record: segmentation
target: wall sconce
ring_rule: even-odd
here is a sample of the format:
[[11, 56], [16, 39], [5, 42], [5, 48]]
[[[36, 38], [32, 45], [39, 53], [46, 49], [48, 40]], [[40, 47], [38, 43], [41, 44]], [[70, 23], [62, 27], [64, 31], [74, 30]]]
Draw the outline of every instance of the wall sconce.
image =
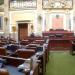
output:
[[42, 21], [42, 16], [40, 14], [37, 18], [38, 22], [41, 23]]
[[75, 15], [73, 18], [74, 22], [75, 20]]
[[8, 17], [4, 17], [4, 20], [7, 21], [8, 21]]
[[12, 31], [15, 32], [16, 32], [16, 26], [12, 26]]
[[33, 30], [33, 25], [31, 25], [31, 29]]
[[61, 16], [57, 14], [56, 17], [57, 19]]
[[8, 17], [4, 17], [4, 19], [6, 23], [7, 26], [8, 18]]
[[33, 29], [34, 29], [32, 24], [31, 27], [31, 33], [33, 33]]

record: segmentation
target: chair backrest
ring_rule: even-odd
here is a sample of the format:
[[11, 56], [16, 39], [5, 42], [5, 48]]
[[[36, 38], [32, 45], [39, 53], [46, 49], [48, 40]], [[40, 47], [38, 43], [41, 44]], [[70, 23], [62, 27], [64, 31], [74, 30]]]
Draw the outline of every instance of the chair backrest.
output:
[[19, 49], [18, 51], [17, 49], [17, 53], [18, 57], [25, 58], [29, 58], [34, 55], [35, 51], [35, 50], [30, 49], [26, 49], [26, 50]]
[[7, 55], [6, 49], [4, 47], [0, 47], [0, 55]]
[[0, 71], [0, 75], [9, 75], [9, 73], [6, 69], [2, 69], [1, 67]]
[[19, 43], [22, 45], [28, 45], [29, 44], [29, 40], [27, 39], [23, 40]]

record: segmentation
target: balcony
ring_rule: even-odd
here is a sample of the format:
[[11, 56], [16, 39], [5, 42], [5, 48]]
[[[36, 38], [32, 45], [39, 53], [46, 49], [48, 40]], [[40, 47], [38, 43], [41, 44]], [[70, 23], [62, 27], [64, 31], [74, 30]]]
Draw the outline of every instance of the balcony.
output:
[[44, 10], [45, 9], [73, 9], [73, 0], [44, 0], [42, 2]]
[[37, 5], [37, 1], [35, 0], [11, 0], [10, 3], [10, 9], [36, 9]]

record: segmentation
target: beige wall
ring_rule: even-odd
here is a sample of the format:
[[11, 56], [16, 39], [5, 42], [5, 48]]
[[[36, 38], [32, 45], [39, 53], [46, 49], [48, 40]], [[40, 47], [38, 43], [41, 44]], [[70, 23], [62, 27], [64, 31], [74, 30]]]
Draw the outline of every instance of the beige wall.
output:
[[35, 13], [31, 13], [19, 12], [20, 13], [16, 12], [12, 12], [14, 13], [11, 13], [11, 19], [12, 21], [11, 22], [13, 26], [15, 24], [16, 26], [16, 21], [21, 21], [26, 20], [30, 20], [34, 21]]
[[35, 22], [34, 24], [35, 18], [35, 12], [27, 12], [29, 11], [25, 12], [26, 11], [17, 12], [11, 11], [10, 14], [10, 26], [11, 24], [10, 29], [11, 27], [10, 32], [12, 32], [12, 26], [16, 26], [17, 29], [18, 24], [19, 20], [21, 22], [27, 22], [27, 20], [30, 21], [29, 24], [29, 33], [28, 31], [29, 35], [31, 30], [30, 31], [30, 27], [32, 23], [34, 27], [35, 26]]
[[[65, 15], [65, 17], [68, 17], [72, 20], [70, 21], [74, 23], [71, 24], [71, 26], [72, 24], [71, 29], [75, 31], [75, 27], [74, 24], [75, 23], [73, 19], [73, 16], [75, 16], [75, 4], [72, 11], [68, 10], [53, 10], [47, 9], [49, 10], [43, 10], [42, 7], [42, 0], [37, 0], [37, 9], [35, 10], [24, 10], [18, 11], [20, 10], [16, 11], [11, 11], [13, 10], [8, 11], [8, 7], [6, 3], [8, 1], [6, 0], [3, 1], [7, 1], [5, 3], [5, 7], [6, 7], [4, 12], [6, 13], [4, 13], [0, 12], [0, 15], [7, 16], [9, 18], [9, 22], [8, 25], [9, 23], [8, 27], [9, 25], [9, 30], [10, 32], [8, 33], [12, 33], [12, 26], [16, 26], [17, 29], [18, 20], [19, 21], [21, 21], [30, 20], [28, 34], [32, 33], [31, 32], [31, 28], [30, 27], [32, 23], [34, 27], [34, 32], [39, 33], [43, 32], [41, 31], [45, 29], [47, 32], [51, 27], [52, 29], [50, 21], [51, 12], [52, 14], [53, 12], [56, 13], [56, 12], [61, 13], [63, 12]], [[68, 23], [70, 22], [67, 22], [68, 18], [66, 18], [65, 26], [66, 25], [65, 27], [64, 25], [64, 29], [70, 30], [69, 29]], [[39, 23], [38, 25], [38, 19], [37, 19], [39, 15], [40, 14], [41, 14], [42, 20], [41, 26]], [[46, 27], [41, 27], [44, 26]], [[69, 16], [68, 14], [69, 12]], [[75, 0], [74, 1], [75, 3]], [[17, 34], [17, 31], [16, 32]]]

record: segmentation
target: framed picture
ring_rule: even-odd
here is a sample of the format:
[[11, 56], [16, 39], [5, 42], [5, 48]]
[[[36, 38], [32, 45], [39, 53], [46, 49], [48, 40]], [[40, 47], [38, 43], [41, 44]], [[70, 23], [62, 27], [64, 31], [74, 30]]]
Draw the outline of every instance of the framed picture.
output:
[[73, 0], [43, 0], [42, 3], [43, 8], [46, 9], [72, 9], [73, 7]]

